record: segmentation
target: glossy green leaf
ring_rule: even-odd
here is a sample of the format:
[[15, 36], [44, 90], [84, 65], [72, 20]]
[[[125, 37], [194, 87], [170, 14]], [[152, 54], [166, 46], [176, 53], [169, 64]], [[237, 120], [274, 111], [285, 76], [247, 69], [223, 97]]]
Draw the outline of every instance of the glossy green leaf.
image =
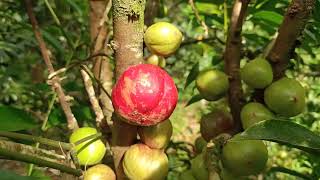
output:
[[187, 87], [195, 80], [199, 73], [199, 62], [197, 62], [192, 68], [190, 71], [190, 72], [186, 80], [185, 88]]
[[263, 20], [273, 23], [277, 25], [281, 25], [280, 24], [283, 20], [283, 16], [275, 12], [271, 11], [261, 11], [257, 12], [253, 14], [253, 18], [261, 20]]
[[222, 13], [222, 12], [223, 11], [219, 10], [219, 6], [215, 4], [211, 3], [200, 2], [196, 2], [195, 5], [197, 9], [200, 12], [198, 13], [207, 14], [216, 14], [218, 15]]
[[269, 172], [272, 173], [279, 172], [291, 175], [297, 177], [308, 180], [312, 180], [312, 178], [299, 172], [289, 169], [282, 167], [273, 167], [271, 168], [270, 168]]
[[260, 122], [249, 128], [240, 134], [235, 140], [254, 139], [258, 139], [276, 142], [294, 147], [310, 153], [320, 153], [320, 136], [311, 131], [303, 126], [290, 121], [284, 120], [268, 120]]
[[15, 131], [31, 129], [36, 127], [37, 125], [34, 118], [28, 113], [22, 110], [9, 106], [0, 106], [0, 121], [1, 123], [0, 130], [9, 131]]
[[186, 106], [188, 106], [199, 101], [203, 99], [203, 97], [199, 94], [195, 95], [188, 101], [188, 102]]

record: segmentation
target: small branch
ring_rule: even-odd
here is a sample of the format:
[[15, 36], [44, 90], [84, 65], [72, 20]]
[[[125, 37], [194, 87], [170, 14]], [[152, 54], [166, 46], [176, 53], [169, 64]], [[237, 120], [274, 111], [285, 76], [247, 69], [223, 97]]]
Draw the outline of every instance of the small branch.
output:
[[[25, 0], [25, 1], [27, 8], [27, 12], [35, 34], [35, 36], [39, 44], [40, 50], [46, 65], [50, 74], [55, 72], [48, 53], [48, 50], [44, 41], [41, 35], [39, 27], [36, 19], [33, 13], [31, 0]], [[66, 100], [66, 97], [61, 86], [60, 82], [58, 77], [54, 77], [52, 80], [52, 86], [58, 95], [59, 101], [67, 119], [68, 123], [68, 128], [73, 130], [74, 129], [78, 128], [78, 124], [72, 112], [69, 104]]]
[[[10, 142], [0, 141], [0, 156], [3, 156], [7, 159], [16, 160], [34, 164], [36, 164], [39, 166], [48, 167], [60, 170], [60, 171], [79, 176], [83, 175], [81, 169], [75, 169], [61, 163], [59, 163], [51, 159], [40, 157], [39, 156], [47, 155], [48, 151], [38, 149], [34, 149], [33, 147], [21, 144]], [[56, 157], [57, 155], [50, 154], [53, 156], [51, 157]]]
[[225, 53], [224, 56], [225, 66], [225, 70], [229, 77], [229, 81], [230, 85], [228, 93], [229, 103], [234, 122], [235, 122], [235, 130], [238, 131], [241, 129], [241, 125], [240, 116], [241, 105], [240, 101], [242, 97], [242, 90], [239, 70], [240, 70], [241, 45], [241, 37], [242, 25], [245, 18], [245, 14], [250, 0], [236, 0], [234, 5], [232, 14], [231, 19], [231, 23], [228, 35]]
[[66, 150], [70, 150], [74, 147], [71, 144], [63, 142], [53, 140], [45, 138], [38, 137], [30, 135], [23, 134], [17, 133], [12, 132], [0, 131], [0, 136], [10, 138], [19, 140], [23, 140], [31, 142], [38, 142], [41, 144], [42, 144], [58, 148], [61, 148]]
[[196, 7], [193, 0], [189, 0], [189, 3], [195, 15], [197, 20], [199, 23], [200, 24], [201, 24], [204, 30], [204, 36], [207, 37], [208, 37], [209, 33], [209, 29], [205, 22], [202, 20]]
[[284, 19], [279, 29], [279, 33], [272, 48], [270, 52], [267, 56], [267, 58], [271, 63], [273, 67], [274, 79], [278, 79], [284, 76], [285, 68], [286, 70], [291, 55], [295, 48], [295, 42], [302, 32], [310, 16], [315, 5], [315, 0], [293, 0], [290, 5], [287, 11]]
[[180, 46], [182, 47], [183, 46], [194, 44], [200, 42], [211, 42], [217, 40], [220, 44], [224, 45], [225, 43], [223, 41], [216, 37], [207, 37], [209, 38], [201, 39], [196, 39], [183, 41]]

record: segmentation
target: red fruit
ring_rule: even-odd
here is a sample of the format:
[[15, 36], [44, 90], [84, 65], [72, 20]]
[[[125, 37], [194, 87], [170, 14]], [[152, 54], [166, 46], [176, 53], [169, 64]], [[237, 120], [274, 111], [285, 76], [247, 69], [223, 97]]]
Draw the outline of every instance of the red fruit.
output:
[[169, 118], [177, 104], [178, 94], [175, 84], [171, 77], [163, 70], [157, 66], [149, 64], [142, 64], [129, 67], [121, 76], [115, 85], [112, 92], [112, 101], [115, 112], [124, 120], [129, 123], [136, 125], [147, 126], [154, 125]]

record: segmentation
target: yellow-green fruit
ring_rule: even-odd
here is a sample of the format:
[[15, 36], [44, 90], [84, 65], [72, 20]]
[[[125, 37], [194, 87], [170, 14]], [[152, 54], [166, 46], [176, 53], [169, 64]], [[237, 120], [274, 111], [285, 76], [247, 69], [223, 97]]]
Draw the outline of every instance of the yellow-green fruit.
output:
[[124, 156], [123, 163], [123, 167], [125, 175], [131, 180], [164, 180], [168, 173], [168, 159], [166, 155], [162, 150], [149, 148], [147, 145], [141, 144], [136, 144], [131, 146], [126, 152]]
[[299, 82], [294, 79], [288, 78], [285, 77], [273, 83], [265, 90], [264, 95], [264, 99], [269, 109], [280, 115], [287, 117], [292, 117], [302, 113], [305, 107], [305, 90]]
[[[103, 158], [105, 154], [106, 150], [106, 148], [103, 142], [99, 139], [91, 139], [80, 143], [81, 144], [75, 146], [75, 148], [80, 165], [93, 165], [99, 163]], [[70, 143], [76, 143], [76, 142], [85, 138], [92, 135], [97, 134], [97, 130], [95, 128], [87, 127], [83, 127], [76, 130], [71, 134], [70, 139]]]
[[166, 62], [164, 57], [153, 54], [154, 55], [150, 55], [146, 60], [148, 64], [151, 64], [159, 66], [163, 68], [166, 66]]
[[179, 179], [180, 180], [197, 180], [193, 175], [191, 170], [186, 170], [188, 171], [184, 171], [184, 172], [180, 174]]
[[181, 43], [182, 39], [182, 34], [178, 28], [171, 24], [166, 22], [159, 22], [150, 26], [146, 31], [144, 35], [144, 40], [146, 45], [151, 52], [158, 55], [165, 56], [165, 57], [170, 55], [174, 53], [179, 47]]
[[199, 73], [199, 74], [196, 79], [196, 84], [197, 88], [202, 96], [207, 100], [212, 101], [217, 100], [224, 96], [226, 93], [229, 87], [229, 83], [227, 75], [223, 72], [217, 70], [209, 69], [210, 70], [205, 70]]
[[208, 168], [207, 167], [205, 163], [204, 156], [204, 154], [202, 153], [200, 154], [198, 154], [195, 158], [191, 160], [191, 169], [192, 173], [197, 180], [208, 180], [209, 176]]
[[152, 126], [144, 126], [138, 127], [138, 132], [142, 142], [152, 148], [161, 149], [165, 148], [169, 143], [171, 138], [173, 129], [170, 120], [166, 120], [162, 122], [161, 122], [156, 125]]
[[262, 58], [258, 58], [256, 59], [251, 61], [246, 64], [241, 70], [241, 78], [245, 83], [251, 87], [259, 89], [265, 88], [267, 86], [272, 83], [273, 79], [273, 74], [272, 67], [268, 61]]
[[222, 162], [224, 167], [230, 172], [235, 175], [240, 176], [244, 176], [256, 174], [262, 171], [266, 166], [268, 158], [268, 153], [266, 145], [260, 140], [237, 140], [236, 142], [236, 137], [232, 137], [234, 138], [230, 139], [235, 141], [229, 141], [224, 145], [222, 155]]
[[246, 179], [244, 177], [240, 177], [237, 175], [232, 174], [232, 173], [227, 170], [223, 168], [221, 171], [220, 175], [221, 179], [222, 180], [242, 180]]
[[198, 152], [198, 154], [202, 152], [203, 150], [207, 145], [207, 141], [201, 136], [199, 137], [195, 140], [195, 150], [197, 154]]
[[114, 172], [109, 166], [103, 164], [99, 164], [94, 166], [89, 168], [89, 169], [84, 172], [84, 180], [116, 180], [116, 176]]
[[242, 108], [241, 113], [241, 120], [243, 128], [246, 129], [251, 126], [261, 121], [268, 120], [272, 119], [274, 117], [273, 113], [262, 104], [254, 102], [252, 102], [247, 104]]

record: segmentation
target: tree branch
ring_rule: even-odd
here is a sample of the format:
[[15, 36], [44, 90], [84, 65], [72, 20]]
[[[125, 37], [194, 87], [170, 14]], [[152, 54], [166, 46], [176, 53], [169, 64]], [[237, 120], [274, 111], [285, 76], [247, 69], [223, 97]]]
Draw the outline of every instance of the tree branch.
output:
[[266, 58], [270, 61], [273, 67], [274, 78], [277, 79], [281, 78], [284, 74], [285, 70], [287, 67], [291, 55], [294, 50], [295, 46], [295, 42], [302, 32], [315, 5], [315, 0], [293, 0], [290, 5], [287, 11], [284, 19], [279, 29], [279, 33], [275, 41], [274, 45], [269, 53]]
[[[36, 19], [33, 13], [31, 0], [25, 0], [26, 5], [27, 9], [27, 13], [28, 15], [34, 31], [37, 42], [38, 41], [41, 53], [50, 74], [55, 72], [48, 53], [48, 50], [44, 41], [41, 35], [39, 27]], [[61, 86], [60, 82], [58, 77], [54, 77], [52, 80], [52, 86], [57, 94], [59, 99], [59, 101], [67, 119], [68, 123], [68, 128], [72, 130], [78, 128], [78, 124], [72, 112], [69, 104], [66, 99], [66, 97]]]
[[227, 40], [225, 52], [224, 56], [225, 66], [225, 70], [229, 77], [229, 81], [230, 85], [228, 93], [229, 103], [234, 122], [235, 122], [235, 130], [238, 131], [241, 129], [240, 113], [241, 109], [241, 103], [240, 101], [242, 97], [242, 91], [239, 68], [240, 70], [241, 46], [241, 34], [243, 21], [245, 20], [246, 11], [250, 0], [236, 0], [233, 8], [230, 27]]
[[207, 38], [209, 34], [209, 29], [205, 22], [202, 20], [196, 7], [193, 0], [189, 0], [189, 3], [192, 9], [199, 24], [201, 24], [201, 26], [202, 26], [204, 30], [204, 34], [205, 38]]
[[[114, 45], [116, 64], [115, 70], [116, 79], [118, 79], [125, 70], [130, 66], [142, 63], [143, 61], [143, 39], [145, 0], [135, 1], [137, 0], [112, 0], [113, 10], [113, 16], [114, 38]], [[114, 125], [112, 131], [112, 149], [114, 153], [114, 161], [118, 180], [125, 179], [123, 172], [121, 160], [127, 148], [136, 140], [137, 134], [137, 127], [126, 123], [121, 120], [115, 115], [113, 117]]]

